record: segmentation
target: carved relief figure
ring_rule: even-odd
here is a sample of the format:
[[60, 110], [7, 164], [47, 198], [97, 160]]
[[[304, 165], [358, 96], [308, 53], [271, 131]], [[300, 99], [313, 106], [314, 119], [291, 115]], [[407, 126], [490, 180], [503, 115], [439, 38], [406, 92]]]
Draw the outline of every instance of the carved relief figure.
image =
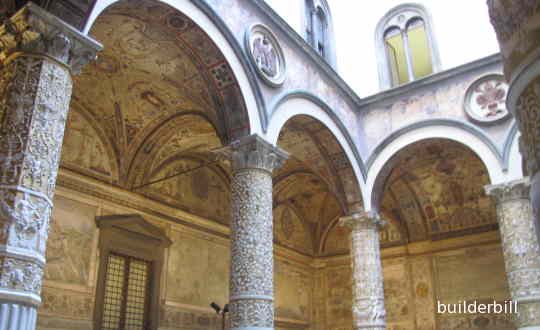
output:
[[253, 46], [253, 54], [256, 63], [259, 68], [266, 74], [270, 77], [274, 77], [277, 76], [279, 68], [278, 57], [269, 39], [265, 35], [261, 38], [255, 38]]

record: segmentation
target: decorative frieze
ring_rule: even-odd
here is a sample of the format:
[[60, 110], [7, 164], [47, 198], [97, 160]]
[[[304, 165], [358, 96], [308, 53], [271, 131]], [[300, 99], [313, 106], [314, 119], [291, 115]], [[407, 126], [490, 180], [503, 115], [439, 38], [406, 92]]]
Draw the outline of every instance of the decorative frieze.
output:
[[101, 50], [102, 46], [92, 39], [81, 33], [63, 21], [31, 2], [30, 2], [19, 11], [0, 28], [0, 60], [5, 65], [5, 61], [13, 55], [19, 52], [30, 54], [37, 54], [47, 56], [67, 66], [75, 73], [79, 73], [83, 66], [96, 58], [97, 52]]
[[340, 219], [341, 224], [351, 228], [351, 233], [350, 240], [351, 262], [353, 282], [353, 301], [352, 308], [354, 325], [355, 329], [374, 329], [381, 330], [386, 329], [386, 313], [384, 303], [383, 275], [381, 262], [379, 234], [380, 228], [386, 223], [374, 212], [363, 212], [356, 213], [351, 216]]

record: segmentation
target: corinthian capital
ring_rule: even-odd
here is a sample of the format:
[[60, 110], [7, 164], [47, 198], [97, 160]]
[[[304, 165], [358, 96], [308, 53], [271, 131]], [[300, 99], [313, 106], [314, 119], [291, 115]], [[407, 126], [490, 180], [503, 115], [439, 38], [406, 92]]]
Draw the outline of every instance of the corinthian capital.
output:
[[230, 160], [234, 171], [247, 168], [260, 169], [271, 172], [275, 169], [282, 167], [284, 163], [289, 156], [289, 154], [279, 147], [274, 146], [257, 135], [253, 135], [243, 137], [233, 142], [228, 146], [218, 151], [218, 154]]
[[75, 74], [79, 73], [83, 66], [96, 58], [96, 55], [103, 47], [97, 42], [73, 28], [55, 16], [31, 2], [30, 2], [9, 19], [6, 20], [0, 28], [0, 63], [3, 62], [13, 54], [19, 52], [43, 55], [51, 57], [69, 67]]
[[386, 221], [380, 217], [378, 213], [374, 211], [363, 211], [361, 212], [353, 213], [352, 215], [340, 218], [340, 225], [348, 227], [353, 230], [358, 229], [375, 229], [379, 230], [386, 225]]
[[523, 179], [517, 180], [500, 184], [494, 185], [489, 185], [485, 187], [486, 194], [492, 196], [495, 200], [497, 204], [502, 203], [513, 200], [520, 199], [529, 199], [530, 183], [529, 177]]

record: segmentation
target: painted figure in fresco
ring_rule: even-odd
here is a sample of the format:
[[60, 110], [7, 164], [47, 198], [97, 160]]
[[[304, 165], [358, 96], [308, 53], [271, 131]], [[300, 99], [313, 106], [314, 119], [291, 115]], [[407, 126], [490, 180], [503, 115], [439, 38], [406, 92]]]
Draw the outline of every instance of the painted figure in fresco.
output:
[[270, 77], [275, 77], [278, 73], [278, 58], [276, 53], [270, 41], [269, 41], [265, 35], [263, 38], [258, 38], [254, 40], [253, 50], [253, 54], [256, 63], [259, 68], [266, 74]]

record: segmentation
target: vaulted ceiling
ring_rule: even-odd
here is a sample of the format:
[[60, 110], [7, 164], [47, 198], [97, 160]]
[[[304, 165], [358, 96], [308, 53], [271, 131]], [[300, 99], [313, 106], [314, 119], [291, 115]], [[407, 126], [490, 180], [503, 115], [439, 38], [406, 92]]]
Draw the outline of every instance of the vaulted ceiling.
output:
[[407, 241], [412, 242], [429, 239], [436, 240], [497, 229], [497, 218], [494, 204], [484, 191], [484, 186], [489, 184], [488, 173], [482, 161], [468, 148], [454, 141], [431, 139], [416, 143], [400, 152], [392, 162], [395, 164], [385, 186], [381, 207], [381, 211], [400, 225]]
[[[388, 173], [384, 180], [382, 191], [379, 191], [380, 213], [387, 220], [388, 224], [381, 233], [381, 242], [383, 247], [387, 247], [428, 240], [437, 240], [498, 229], [495, 205], [484, 191], [484, 186], [490, 183], [486, 168], [476, 154], [464, 145], [445, 139], [428, 139], [413, 144], [403, 149], [390, 160], [383, 172]], [[347, 229], [336, 226], [330, 233], [325, 243], [325, 254], [336, 254], [345, 253], [349, 250], [344, 238], [348, 235]]]
[[[226, 60], [206, 34], [189, 19], [174, 9], [150, 0], [132, 0], [121, 2], [108, 9], [97, 20], [90, 33], [105, 46], [97, 61], [87, 66], [82, 74], [75, 78], [73, 98], [62, 154], [62, 168], [144, 195], [149, 198], [206, 218], [228, 225], [230, 213], [230, 191], [231, 171], [229, 162], [215, 161], [211, 151], [226, 145], [237, 136], [249, 134], [247, 114], [238, 84]], [[303, 115], [290, 120], [282, 130], [278, 144], [292, 155], [284, 167], [275, 173], [274, 188], [275, 237], [278, 243], [310, 256], [319, 252], [321, 238], [336, 219], [362, 202], [351, 164], [331, 132], [317, 120]]]
[[276, 173], [274, 181], [274, 192], [276, 235], [278, 242], [293, 247], [298, 244], [300, 237], [294, 237], [287, 223], [293, 223], [295, 218], [301, 222], [311, 236], [311, 240], [305, 240], [306, 244], [311, 243], [312, 247], [311, 253], [321, 254], [321, 243], [327, 232], [339, 218], [362, 203], [358, 184], [351, 165], [344, 151], [329, 129], [316, 119], [306, 116], [297, 116], [288, 121], [282, 130], [277, 145], [288, 151], [291, 155], [285, 166]]

